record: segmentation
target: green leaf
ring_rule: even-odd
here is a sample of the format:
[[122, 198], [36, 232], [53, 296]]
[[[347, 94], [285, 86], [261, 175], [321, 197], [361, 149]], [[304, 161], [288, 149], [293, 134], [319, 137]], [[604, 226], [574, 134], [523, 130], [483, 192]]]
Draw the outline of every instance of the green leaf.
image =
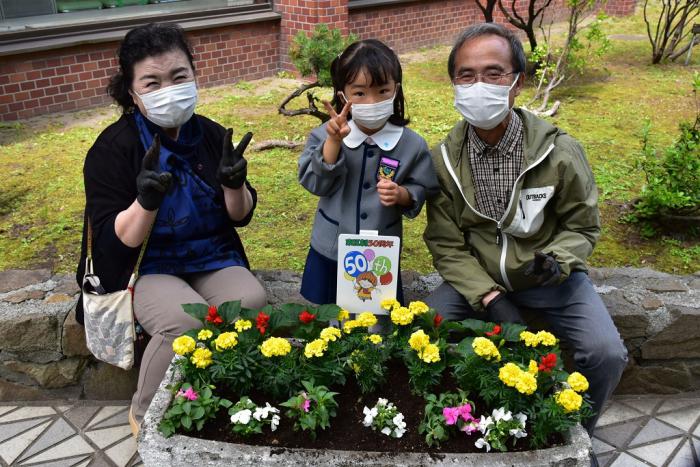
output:
[[520, 333], [528, 329], [526, 326], [514, 323], [502, 323], [502, 332], [501, 334], [502, 338], [509, 342], [520, 342]]
[[196, 420], [196, 419], [200, 419], [205, 416], [205, 412], [204, 408], [200, 407], [196, 407], [191, 413], [191, 417]]
[[181, 423], [184, 428], [188, 430], [190, 430], [192, 425], [192, 420], [190, 417], [186, 416], [185, 416], [181, 418]]
[[475, 353], [473, 349], [472, 344], [475, 337], [471, 336], [465, 338], [459, 342], [456, 348], [459, 354], [466, 357]]
[[189, 415], [191, 411], [192, 405], [190, 401], [186, 402], [182, 405], [182, 408], [185, 414]]
[[493, 323], [490, 323], [485, 321], [473, 319], [467, 319], [459, 322], [465, 329], [470, 330], [474, 332], [479, 335], [483, 335], [486, 331], [491, 331], [493, 327]]
[[218, 312], [224, 321], [225, 324], [229, 324], [239, 317], [241, 310], [241, 303], [239, 299], [235, 301], [229, 301], [225, 302], [218, 307]]
[[324, 304], [316, 308], [317, 320], [321, 321], [326, 322], [337, 319], [338, 314], [341, 309], [340, 307], [334, 304]]
[[196, 303], [192, 304], [183, 304], [182, 307], [184, 312], [205, 324], [205, 319], [208, 314], [208, 305], [200, 303]]

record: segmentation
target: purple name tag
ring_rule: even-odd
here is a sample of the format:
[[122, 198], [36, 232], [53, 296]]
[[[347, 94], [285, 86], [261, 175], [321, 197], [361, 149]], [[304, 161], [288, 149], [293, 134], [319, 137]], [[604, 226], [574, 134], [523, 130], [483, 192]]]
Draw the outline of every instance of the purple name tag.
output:
[[399, 165], [399, 161], [391, 158], [385, 157], [381, 157], [379, 164], [378, 174], [378, 179], [387, 179], [393, 181], [395, 178]]

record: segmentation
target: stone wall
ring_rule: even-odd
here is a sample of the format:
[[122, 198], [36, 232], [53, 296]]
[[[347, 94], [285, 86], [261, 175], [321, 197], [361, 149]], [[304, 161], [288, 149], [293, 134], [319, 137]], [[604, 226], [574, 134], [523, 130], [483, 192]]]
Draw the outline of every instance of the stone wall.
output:
[[[11, 271], [0, 272], [0, 401], [51, 399], [128, 399], [136, 388], [137, 370], [126, 371], [95, 361], [85, 347], [83, 329], [74, 319], [74, 310], [78, 290], [73, 275], [52, 275], [49, 270]], [[616, 393], [674, 393], [700, 390], [700, 272], [690, 276], [675, 276], [644, 269], [593, 269], [591, 276], [624, 339], [630, 354], [630, 362]], [[270, 303], [303, 302], [299, 292], [300, 274], [284, 271], [257, 271], [257, 275], [266, 285]], [[438, 274], [422, 275], [406, 271], [403, 276], [406, 300], [422, 299], [441, 282]]]

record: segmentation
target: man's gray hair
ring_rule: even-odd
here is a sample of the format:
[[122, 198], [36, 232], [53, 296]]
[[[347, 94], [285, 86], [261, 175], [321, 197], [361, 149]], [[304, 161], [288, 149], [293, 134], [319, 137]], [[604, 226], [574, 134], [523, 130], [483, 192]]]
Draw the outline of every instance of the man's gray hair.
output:
[[475, 38], [488, 35], [493, 35], [502, 37], [508, 42], [511, 53], [511, 63], [513, 68], [513, 72], [524, 72], [526, 65], [526, 59], [523, 47], [521, 41], [512, 31], [501, 25], [494, 23], [479, 23], [467, 27], [458, 37], [450, 53], [448, 60], [448, 72], [451, 79], [455, 78], [455, 63], [456, 55], [460, 48], [468, 41]]

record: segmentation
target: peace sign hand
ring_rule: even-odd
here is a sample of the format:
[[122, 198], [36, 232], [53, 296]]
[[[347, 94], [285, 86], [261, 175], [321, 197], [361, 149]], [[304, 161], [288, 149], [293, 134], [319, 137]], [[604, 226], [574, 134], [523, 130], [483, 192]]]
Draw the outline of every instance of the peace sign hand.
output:
[[242, 187], [247, 177], [247, 162], [243, 155], [244, 152], [251, 140], [253, 135], [251, 132], [246, 133], [237, 146], [233, 148], [232, 137], [233, 130], [230, 128], [226, 130], [224, 137], [222, 157], [217, 172], [217, 179], [222, 186], [234, 189], [238, 189]]
[[339, 142], [349, 134], [351, 130], [347, 122], [347, 116], [351, 108], [351, 102], [347, 101], [339, 115], [328, 101], [323, 101], [324, 106], [331, 118], [328, 122], [326, 128], [329, 138], [334, 141]]
[[142, 161], [142, 167], [136, 179], [137, 193], [137, 200], [142, 207], [148, 211], [152, 211], [159, 208], [172, 182], [172, 174], [169, 172], [158, 172], [160, 153], [160, 140], [159, 135], [155, 135], [152, 143], [145, 155]]

